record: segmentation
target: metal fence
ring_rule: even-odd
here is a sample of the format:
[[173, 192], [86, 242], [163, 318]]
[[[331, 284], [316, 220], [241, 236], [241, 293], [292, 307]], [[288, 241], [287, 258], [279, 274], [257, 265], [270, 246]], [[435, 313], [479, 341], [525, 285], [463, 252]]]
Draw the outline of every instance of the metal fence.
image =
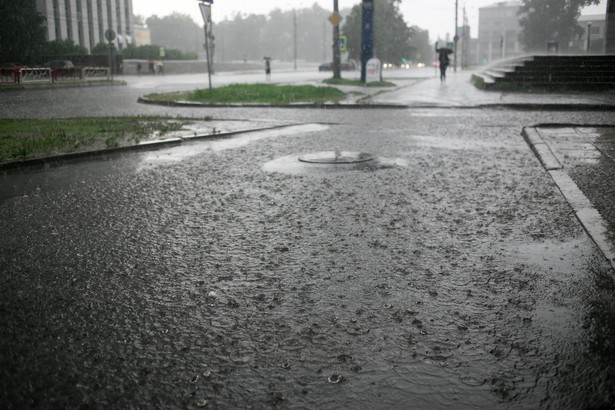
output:
[[54, 69], [39, 67], [10, 67], [8, 68], [0, 68], [0, 84], [12, 84], [37, 83], [49, 82], [88, 81], [104, 79], [109, 77], [109, 69], [106, 67], [84, 67], [58, 68]]

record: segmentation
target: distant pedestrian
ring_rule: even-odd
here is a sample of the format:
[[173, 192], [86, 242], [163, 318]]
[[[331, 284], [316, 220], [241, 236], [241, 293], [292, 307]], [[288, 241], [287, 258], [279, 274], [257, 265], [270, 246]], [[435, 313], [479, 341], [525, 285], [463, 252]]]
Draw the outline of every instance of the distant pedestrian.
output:
[[269, 81], [270, 81], [271, 75], [271, 68], [270, 59], [269, 57], [265, 57], [265, 66], [266, 80]]
[[163, 75], [164, 73], [164, 65], [163, 61], [159, 60], [156, 63], [156, 73], [159, 74]]
[[137, 64], [137, 74], [140, 75], [142, 70], [142, 65], [139, 61]]
[[436, 52], [438, 53], [438, 57], [440, 72], [440, 78], [442, 82], [446, 81], [446, 70], [449, 64], [450, 64], [449, 55], [453, 51], [448, 48], [438, 48], [436, 43]]
[[148, 69], [150, 74], [156, 74], [154, 61], [153, 60], [149, 60], [148, 67], [149, 67]]

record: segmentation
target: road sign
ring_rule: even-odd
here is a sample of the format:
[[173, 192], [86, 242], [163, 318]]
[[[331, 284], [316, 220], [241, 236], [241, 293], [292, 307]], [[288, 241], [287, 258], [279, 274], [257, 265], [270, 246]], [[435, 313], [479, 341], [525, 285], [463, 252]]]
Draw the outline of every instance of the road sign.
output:
[[116, 36], [115, 32], [113, 30], [109, 29], [107, 30], [106, 30], [104, 34], [107, 41], [111, 42], [115, 40]]
[[329, 17], [328, 19], [331, 23], [332, 25], [336, 26], [341, 22], [342, 18], [342, 16], [337, 12], [333, 12]]
[[341, 52], [346, 52], [347, 50], [347, 36], [343, 35], [342, 34], [339, 38], [339, 48]]
[[203, 3], [199, 3], [199, 5], [202, 16], [205, 26], [207, 26], [210, 22], [211, 24], [211, 7], [209, 4]]
[[164, 58], [166, 56], [166, 52], [164, 47], [160, 47], [159, 50], [159, 54], [160, 58]]

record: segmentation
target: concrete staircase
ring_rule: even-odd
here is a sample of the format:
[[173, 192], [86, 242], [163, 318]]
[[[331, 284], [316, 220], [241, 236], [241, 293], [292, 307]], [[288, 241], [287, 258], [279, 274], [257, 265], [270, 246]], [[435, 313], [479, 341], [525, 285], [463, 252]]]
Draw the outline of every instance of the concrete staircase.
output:
[[589, 91], [603, 91], [615, 89], [615, 55], [569, 55], [563, 56], [543, 55], [521, 57], [509, 60], [504, 60], [481, 70], [473, 75], [473, 82], [479, 88], [499, 90], [542, 90], [549, 91], [566, 90]]

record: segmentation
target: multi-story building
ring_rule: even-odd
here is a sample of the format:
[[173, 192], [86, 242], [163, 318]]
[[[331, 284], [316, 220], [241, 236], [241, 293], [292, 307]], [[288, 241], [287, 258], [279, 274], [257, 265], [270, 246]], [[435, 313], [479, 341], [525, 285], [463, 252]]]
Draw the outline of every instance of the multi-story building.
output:
[[47, 39], [51, 41], [69, 39], [91, 51], [98, 43], [107, 42], [105, 35], [106, 30], [113, 30], [117, 36], [115, 42], [120, 49], [125, 45], [131, 43], [133, 34], [132, 9], [132, 0], [36, 0], [37, 10], [47, 19]]
[[514, 56], [522, 53], [522, 49], [519, 43], [518, 38], [521, 29], [517, 13], [521, 5], [521, 1], [503, 1], [479, 9], [479, 24], [478, 43], [479, 63], [484, 64], [500, 59]]
[[603, 15], [590, 15], [580, 16], [578, 20], [578, 24], [584, 31], [583, 35], [577, 40], [577, 46], [579, 49], [594, 53], [602, 53], [604, 50], [606, 35], [606, 16], [602, 14]]

